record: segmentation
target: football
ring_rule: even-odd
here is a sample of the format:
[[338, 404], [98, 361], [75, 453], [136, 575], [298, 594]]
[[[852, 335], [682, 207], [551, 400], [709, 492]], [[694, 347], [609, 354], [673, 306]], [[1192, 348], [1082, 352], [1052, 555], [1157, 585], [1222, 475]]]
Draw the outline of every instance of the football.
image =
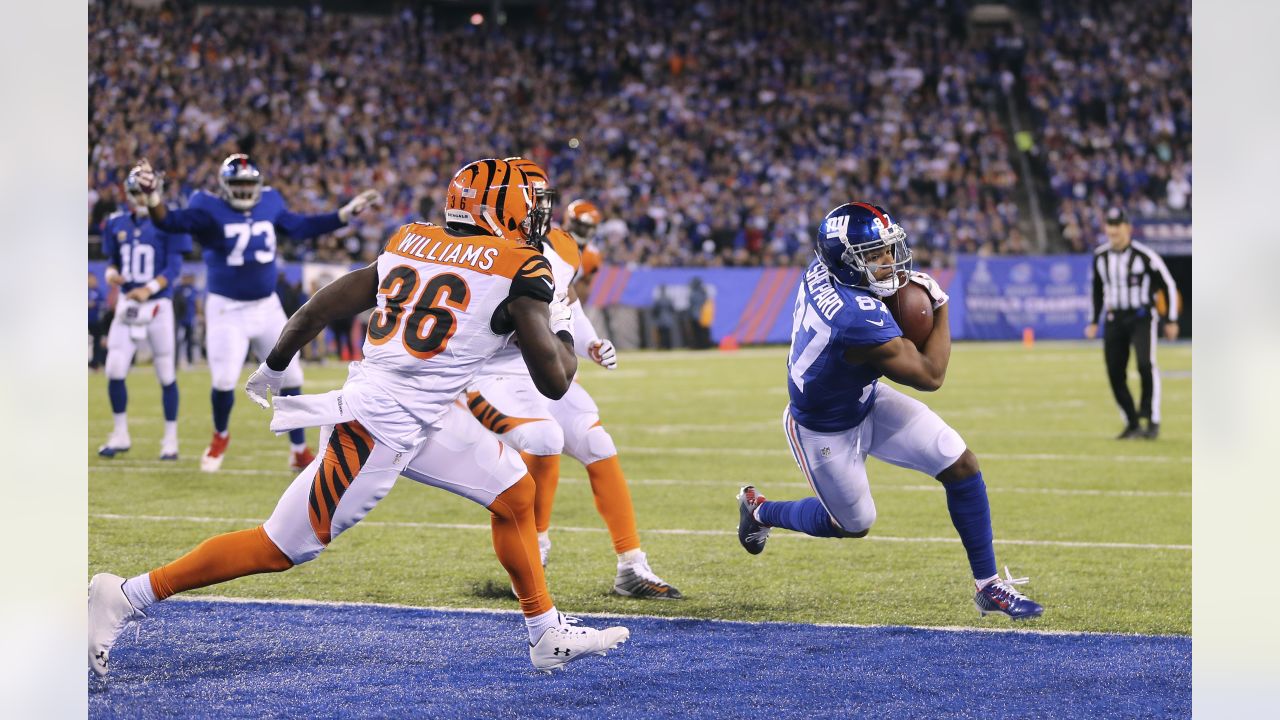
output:
[[891, 296], [885, 299], [885, 303], [902, 331], [904, 337], [913, 343], [920, 350], [932, 331], [934, 314], [931, 299], [926, 290], [916, 283], [908, 282]]

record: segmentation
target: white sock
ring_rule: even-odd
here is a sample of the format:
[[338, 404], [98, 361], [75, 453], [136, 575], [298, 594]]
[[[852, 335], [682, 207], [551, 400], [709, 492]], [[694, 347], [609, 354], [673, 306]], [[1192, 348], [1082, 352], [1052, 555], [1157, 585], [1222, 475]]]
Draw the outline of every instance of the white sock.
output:
[[221, 438], [225, 438], [229, 436], [229, 430], [220, 432], [215, 430], [215, 435], [216, 435]]
[[543, 544], [550, 544], [549, 531], [544, 531], [537, 533], [537, 537], [540, 545]]
[[113, 434], [128, 437], [127, 413], [113, 413], [114, 429]]
[[301, 452], [307, 448], [306, 443], [298, 444], [290, 443], [291, 449], [292, 452], [297, 453]]
[[618, 563], [619, 565], [628, 564], [644, 560], [645, 556], [639, 547], [617, 555]]
[[526, 616], [525, 620], [530, 639], [531, 645], [536, 645], [546, 631], [561, 624], [560, 615], [554, 606], [550, 610], [535, 616]]
[[982, 579], [975, 579], [975, 583], [979, 591], [983, 589], [992, 582], [1000, 578], [998, 573], [990, 578]]
[[171, 440], [176, 442], [177, 438], [177, 429], [178, 425], [176, 420], [174, 421], [165, 421], [164, 426], [164, 439], [166, 442]]
[[153, 591], [149, 578], [149, 573], [145, 573], [129, 579], [125, 581], [123, 588], [125, 595], [134, 608], [141, 611], [158, 601]]

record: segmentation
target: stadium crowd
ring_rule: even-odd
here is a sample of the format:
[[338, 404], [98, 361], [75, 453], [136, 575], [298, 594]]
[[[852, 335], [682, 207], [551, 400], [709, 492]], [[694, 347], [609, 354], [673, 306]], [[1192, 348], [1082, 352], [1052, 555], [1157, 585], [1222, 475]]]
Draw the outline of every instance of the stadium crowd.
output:
[[1059, 201], [1059, 222], [1069, 250], [1091, 250], [1102, 231], [1102, 218], [1107, 205], [1127, 205], [1131, 213], [1146, 216], [1189, 215], [1191, 188], [1191, 55], [1190, 4], [1187, 0], [1157, 0], [1143, 4], [1046, 0], [1041, 5], [1039, 40], [1030, 46], [1024, 75], [1054, 193]]
[[[213, 185], [218, 162], [230, 152], [248, 151], [296, 212], [329, 211], [363, 187], [380, 188], [387, 204], [319, 243], [285, 249], [288, 259], [366, 260], [375, 255], [389, 229], [411, 219], [437, 220], [446, 181], [462, 162], [478, 155], [528, 155], [550, 169], [563, 199], [587, 196], [603, 208], [609, 261], [644, 264], [788, 264], [808, 261], [813, 228], [828, 208], [855, 197], [877, 198], [904, 222], [921, 266], [946, 266], [954, 252], [1019, 253], [1030, 249], [1018, 225], [1017, 174], [1001, 114], [1010, 75], [1001, 54], [970, 38], [962, 2], [830, 0], [792, 4], [764, 0], [701, 0], [689, 3], [619, 0], [573, 0], [543, 8], [537, 22], [439, 28], [428, 8], [384, 16], [329, 14], [317, 9], [249, 9], [167, 2], [158, 10], [99, 0], [90, 6], [90, 201], [92, 226], [119, 202], [119, 182], [135, 158], [147, 157], [168, 175], [170, 201]], [[1096, 161], [1097, 109], [1076, 86], [1102, 83], [1106, 43], [1068, 29], [1073, 15], [1049, 4], [1042, 28], [1063, 50], [1033, 49], [1027, 65], [1057, 187], [1066, 188], [1061, 208], [1087, 210], [1099, 193], [1132, 187], [1138, 199], [1188, 157], [1189, 133], [1181, 134], [1185, 94], [1176, 88], [1178, 42], [1122, 64], [1138, 84], [1109, 89], [1140, 97], [1120, 112], [1117, 99], [1103, 106], [1121, 117], [1127, 130], [1102, 164]], [[1156, 13], [1136, 12], [1144, 39], [1180, 39], [1186, 32], [1157, 26]], [[1096, 70], [1074, 81], [1063, 72], [1088, 60]], [[1129, 11], [1118, 11], [1105, 22], [1130, 22]], [[1157, 118], [1174, 124], [1172, 134], [1155, 127]]]

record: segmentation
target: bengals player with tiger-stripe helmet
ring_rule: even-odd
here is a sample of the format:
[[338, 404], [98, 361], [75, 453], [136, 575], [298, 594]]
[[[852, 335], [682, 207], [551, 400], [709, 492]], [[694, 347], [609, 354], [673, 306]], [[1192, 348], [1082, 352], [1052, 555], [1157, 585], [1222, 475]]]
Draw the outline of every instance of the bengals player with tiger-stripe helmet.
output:
[[[510, 349], [495, 356], [475, 380], [467, 395], [468, 405], [477, 419], [522, 455], [536, 483], [535, 517], [541, 561], [546, 565], [551, 545], [549, 534], [551, 511], [560, 475], [560, 455], [566, 452], [585, 466], [597, 508], [609, 529], [618, 563], [612, 591], [623, 596], [658, 599], [681, 599], [681, 591], [653, 573], [641, 548], [633, 504], [613, 440], [601, 424], [597, 404], [576, 379], [563, 398], [551, 400], [536, 391], [517, 350]], [[562, 227], [549, 227], [540, 246], [553, 271], [556, 295], [566, 294], [572, 314], [576, 353], [608, 369], [616, 368], [616, 353], [610, 341], [600, 338], [583, 309], [573, 285], [583, 266], [579, 240]], [[523, 158], [508, 158], [512, 165], [524, 170], [535, 187], [543, 187], [554, 196], [547, 174], [537, 163]], [[595, 210], [594, 223], [599, 224], [599, 213]]]
[[[534, 528], [535, 482], [518, 456], [478, 425], [458, 399], [491, 357], [518, 341], [517, 357], [536, 392], [557, 398], [567, 393], [577, 369], [570, 313], [563, 299], [555, 297], [551, 266], [537, 248], [539, 228], [550, 224], [551, 203], [523, 171], [502, 160], [488, 159], [466, 164], [450, 182], [443, 227], [415, 221], [397, 229], [376, 261], [327, 285], [289, 319], [265, 362], [251, 375], [245, 388], [251, 399], [266, 409], [274, 399], [273, 431], [320, 426], [324, 451], [293, 480], [264, 524], [209, 538], [183, 557], [127, 580], [105, 572], [94, 576], [89, 587], [88, 665], [101, 677], [108, 672], [110, 651], [125, 624], [142, 619], [145, 608], [174, 594], [258, 573], [283, 571], [314, 559], [385, 497], [401, 474], [472, 500], [490, 510], [494, 548], [519, 599], [528, 632], [530, 659], [537, 670], [553, 670], [580, 658], [602, 655], [630, 637], [626, 627], [595, 629], [574, 625], [558, 612], [547, 589]], [[286, 367], [299, 349], [335, 320], [373, 309], [361, 362], [351, 364], [343, 388], [323, 395], [279, 397]]]

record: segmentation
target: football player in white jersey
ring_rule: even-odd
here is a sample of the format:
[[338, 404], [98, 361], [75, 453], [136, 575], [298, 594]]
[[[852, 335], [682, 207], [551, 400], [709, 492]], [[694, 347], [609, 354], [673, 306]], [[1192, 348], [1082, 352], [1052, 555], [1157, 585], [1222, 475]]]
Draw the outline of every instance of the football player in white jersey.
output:
[[[549, 534], [551, 511], [560, 476], [560, 455], [565, 452], [585, 466], [597, 508], [610, 533], [617, 562], [613, 590], [618, 595], [648, 599], [682, 599], [680, 591], [654, 573], [641, 546], [631, 496], [611, 437], [601, 424], [598, 408], [586, 390], [575, 380], [563, 397], [553, 401], [538, 392], [517, 348], [509, 348], [496, 354], [480, 373], [467, 395], [467, 404], [477, 419], [522, 455], [537, 486], [535, 517], [541, 561], [546, 566], [551, 546]], [[610, 340], [600, 338], [579, 303], [574, 285], [581, 266], [579, 243], [561, 228], [552, 227], [542, 244], [542, 252], [553, 270], [556, 292], [566, 294], [572, 311], [576, 353], [609, 369], [616, 368], [616, 353]], [[507, 158], [529, 176], [535, 184], [550, 188], [547, 173], [533, 161], [522, 158]]]
[[[111, 647], [126, 623], [140, 619], [147, 606], [177, 593], [257, 573], [281, 571], [315, 558], [330, 542], [364, 517], [389, 491], [401, 473], [475, 501], [490, 509], [494, 548], [518, 595], [528, 628], [530, 656], [536, 669], [552, 670], [583, 657], [601, 655], [628, 639], [629, 631], [619, 626], [599, 630], [577, 626], [557, 611], [546, 588], [533, 522], [534, 483], [519, 458], [478, 426], [456, 400], [485, 362], [515, 336], [539, 391], [558, 398], [566, 392], [576, 371], [570, 314], [562, 298], [554, 300], [551, 268], [529, 239], [543, 236], [550, 223], [550, 203], [520, 170], [501, 160], [489, 159], [466, 164], [448, 185], [445, 227], [416, 222], [399, 228], [377, 261], [326, 286], [289, 320], [273, 349], [245, 387], [251, 398], [265, 407], [274, 394], [274, 431], [320, 425], [324, 451], [289, 485], [268, 521], [254, 528], [212, 537], [182, 558], [130, 579], [104, 573], [93, 576], [89, 593], [89, 665], [100, 677], [107, 673]], [[291, 358], [335, 318], [348, 317], [374, 307], [361, 363], [352, 363], [344, 388], [323, 395], [277, 396]]]

